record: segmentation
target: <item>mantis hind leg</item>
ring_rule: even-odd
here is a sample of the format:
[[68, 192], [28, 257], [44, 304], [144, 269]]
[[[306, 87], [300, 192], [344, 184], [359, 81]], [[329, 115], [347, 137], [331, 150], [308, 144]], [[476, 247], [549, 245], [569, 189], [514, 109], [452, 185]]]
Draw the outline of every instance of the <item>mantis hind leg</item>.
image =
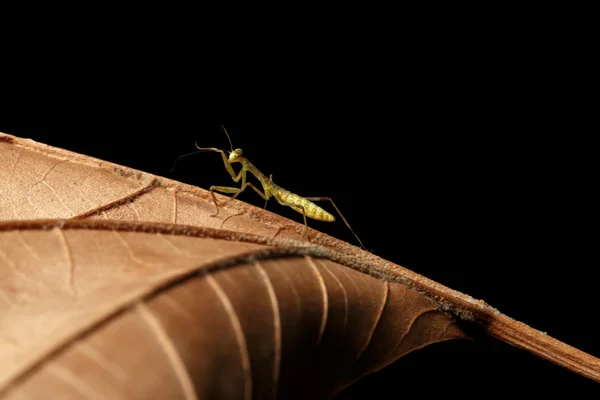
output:
[[282, 205], [290, 207], [296, 207], [301, 209], [302, 211], [304, 221], [305, 229], [304, 231], [307, 241], [310, 242], [310, 238], [308, 232], [308, 228], [306, 215], [305, 208], [301, 205], [293, 203], [284, 202], [277, 199], [278, 203]]
[[346, 225], [358, 241], [363, 249], [367, 250], [357, 235], [353, 230], [350, 225], [344, 217], [339, 209], [330, 197], [306, 197], [305, 199], [309, 200], [310, 201], [330, 201], [333, 206]]

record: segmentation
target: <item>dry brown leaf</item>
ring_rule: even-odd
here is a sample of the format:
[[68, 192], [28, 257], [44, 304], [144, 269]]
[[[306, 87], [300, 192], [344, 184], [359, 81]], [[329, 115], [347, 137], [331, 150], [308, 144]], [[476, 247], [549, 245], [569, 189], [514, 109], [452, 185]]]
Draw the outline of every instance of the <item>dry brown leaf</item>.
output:
[[184, 398], [303, 398], [334, 394], [365, 374], [378, 370], [404, 354], [434, 342], [462, 337], [462, 333], [428, 298], [402, 284], [382, 281], [322, 258], [318, 250], [295, 248], [274, 248], [252, 243], [203, 237], [217, 232], [206, 230], [174, 230], [168, 225], [154, 227], [99, 221], [65, 223], [5, 223], [0, 231], [1, 303], [0, 388], [6, 398], [40, 398], [49, 393], [55, 398]]
[[[24, 220], [58, 218], [78, 218], [123, 220], [181, 224], [231, 230], [244, 233], [251, 233], [269, 238], [287, 238], [305, 241], [303, 234], [304, 226], [272, 213], [217, 194], [221, 207], [218, 217], [212, 217], [216, 210], [209, 193], [205, 190], [178, 182], [64, 150], [55, 148], [26, 139], [21, 139], [0, 133], [0, 220]], [[312, 241], [325, 246], [332, 238], [311, 229]]]
[[[40, 396], [39, 389], [54, 395], [123, 398], [162, 393], [163, 398], [221, 395], [239, 399], [251, 394], [259, 398], [274, 396], [332, 395], [365, 374], [378, 370], [408, 352], [433, 342], [464, 336], [428, 298], [402, 284], [382, 281], [316, 256], [327, 254], [318, 249], [303, 249], [302, 226], [278, 216], [225, 198], [219, 218], [211, 217], [215, 208], [204, 190], [18, 138], [0, 136], [0, 220], [32, 220], [42, 218], [77, 218], [71, 222], [8, 223], [1, 234], [0, 260], [6, 267], [0, 288], [6, 308], [3, 314], [1, 383], [8, 396]], [[313, 242], [342, 248], [351, 247], [312, 230]], [[194, 230], [189, 225], [233, 229], [237, 234], [207, 229]], [[146, 221], [137, 225], [105, 222], [100, 219]], [[150, 368], [139, 368], [140, 358], [145, 366], [150, 353], [157, 357]], [[174, 225], [148, 225], [148, 221], [188, 225], [185, 229]], [[303, 384], [308, 369], [314, 375], [311, 386]], [[116, 339], [113, 330], [122, 323], [128, 326], [118, 331], [124, 339]], [[172, 378], [159, 385], [153, 377], [159, 374]], [[296, 258], [255, 259], [294, 253]], [[133, 387], [124, 383], [133, 381], [147, 383]], [[123, 343], [136, 337], [135, 346]]]
[[[86, 246], [93, 246], [99, 225], [113, 233], [135, 231], [146, 232], [168, 230], [173, 237], [189, 234], [223, 239], [211, 243], [222, 243], [224, 254], [241, 242], [280, 251], [310, 252], [313, 258], [319, 256], [346, 265], [339, 270], [343, 274], [356, 274], [358, 270], [391, 283], [374, 280], [379, 286], [358, 291], [360, 300], [372, 302], [370, 307], [352, 309], [348, 289], [342, 282], [340, 272], [333, 272], [331, 282], [327, 283], [327, 273], [321, 273], [321, 293], [328, 293], [332, 300], [342, 292], [347, 298], [348, 321], [343, 324], [351, 323], [350, 314], [355, 313], [356, 323], [368, 321], [380, 310], [372, 305], [381, 304], [381, 286], [386, 285], [389, 300], [396, 284], [401, 283], [419, 291], [435, 301], [438, 309], [451, 312], [463, 319], [480, 323], [491, 335], [593, 379], [600, 380], [600, 363], [597, 359], [507, 317], [483, 302], [443, 286], [422, 276], [317, 231], [310, 230], [312, 244], [307, 243], [302, 234], [304, 226], [275, 214], [223, 196], [218, 196], [221, 206], [220, 215], [213, 219], [214, 207], [207, 191], [177, 182], [31, 141], [0, 134], [0, 220], [17, 220], [47, 218], [65, 218], [86, 219], [80, 222], [49, 222], [50, 226], [63, 226], [64, 229], [53, 228], [52, 232], [68, 232], [76, 226], [80, 233], [86, 230], [94, 233]], [[393, 360], [379, 357], [381, 353], [365, 351], [360, 357], [357, 371], [345, 370], [345, 374], [320, 383], [318, 389], [330, 394], [362, 375], [385, 365]], [[288, 375], [284, 354], [290, 354], [282, 350], [281, 366], [278, 393], [294, 388], [298, 395], [303, 388]], [[307, 341], [312, 350], [294, 349], [293, 353], [304, 362], [310, 363], [326, 355], [317, 353], [332, 349]], [[237, 299], [237, 304], [247, 306], [235, 311], [240, 315], [247, 313], [255, 319], [262, 314], [252, 301], [242, 301], [247, 298], [254, 299], [252, 292]], [[264, 273], [276, 274], [281, 265], [291, 262], [297, 269], [316, 271], [320, 264], [304, 260], [283, 261]], [[305, 321], [305, 314], [296, 314], [297, 321], [291, 311], [285, 311], [285, 318], [292, 318], [291, 324], [303, 328], [312, 319], [322, 321], [324, 313], [314, 314]], [[129, 296], [146, 296], [144, 308], [161, 295], [153, 293], [160, 285], [147, 292], [137, 292], [132, 288]], [[67, 335], [51, 346], [69, 345], [60, 351], [72, 351], [72, 336]], [[344, 349], [334, 354], [329, 360], [340, 362], [346, 357], [352, 357], [352, 351]], [[194, 267], [198, 269], [219, 265], [218, 261], [197, 259]], [[102, 219], [143, 221], [138, 225], [89, 221]], [[98, 316], [85, 337], [98, 334], [96, 327], [117, 319], [104, 322]], [[383, 335], [376, 343], [399, 342], [402, 335]], [[313, 298], [300, 292], [296, 291], [291, 297], [309, 305]], [[328, 321], [343, 314], [333, 310], [333, 300], [327, 304]], [[71, 277], [75, 289], [78, 278], [79, 264], [73, 263]], [[27, 373], [25, 380], [16, 381], [14, 387], [34, 377], [37, 370]], [[251, 263], [238, 271], [257, 271], [257, 266]], [[371, 325], [360, 329], [354, 334], [367, 336]], [[177, 275], [181, 266], [170, 264], [170, 273]], [[264, 338], [257, 330], [253, 339], [244, 338], [250, 342]], [[226, 294], [232, 299], [243, 292], [232, 290]], [[30, 225], [16, 225], [12, 223], [9, 230], [22, 229]], [[310, 369], [329, 364], [323, 361], [310, 365]], [[435, 314], [448, 323], [449, 319], [439, 312], [422, 314]], [[243, 386], [248, 391], [247, 375], [242, 374]], [[171, 369], [177, 378], [183, 376], [180, 369]], [[328, 324], [321, 339], [325, 340], [330, 333]], [[102, 287], [105, 274], [97, 277], [98, 284]], [[264, 312], [272, 314], [273, 303], [262, 302], [271, 308]], [[212, 274], [230, 274], [230, 268]], [[230, 258], [224, 257], [220, 260], [230, 265]], [[152, 222], [169, 224], [157, 226], [147, 224]], [[186, 347], [185, 357], [194, 351]], [[48, 264], [47, 268], [54, 271], [58, 267]], [[360, 275], [361, 279], [371, 281], [371, 277]], [[253, 380], [257, 369], [251, 367]], [[218, 381], [218, 375], [212, 375], [210, 379]], [[164, 326], [164, 320], [159, 320], [158, 327]], [[93, 315], [94, 309], [83, 312]], [[28, 256], [16, 254], [17, 259]], [[365, 367], [362, 360], [369, 360]], [[182, 383], [181, 388], [191, 387]], [[347, 282], [357, 282], [354, 278]], [[274, 285], [273, 292], [278, 293]], [[379, 328], [373, 332], [379, 334]]]

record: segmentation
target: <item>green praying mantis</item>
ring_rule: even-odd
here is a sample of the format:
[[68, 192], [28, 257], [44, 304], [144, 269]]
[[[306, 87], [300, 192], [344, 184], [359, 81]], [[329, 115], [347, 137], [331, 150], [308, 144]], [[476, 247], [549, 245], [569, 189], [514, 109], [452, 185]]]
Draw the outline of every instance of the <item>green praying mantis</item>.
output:
[[[211, 186], [210, 190], [217, 212], [212, 216], [217, 216], [219, 212], [219, 207], [214, 192], [232, 194], [234, 199], [248, 187], [252, 188], [255, 192], [265, 200], [265, 209], [269, 199], [273, 197], [279, 204], [289, 207], [303, 215], [305, 228], [304, 233], [309, 242], [307, 218], [328, 222], [333, 222], [337, 219], [330, 213], [315, 204], [314, 201], [330, 201], [334, 208], [360, 244], [362, 248], [366, 250], [362, 242], [353, 230], [338, 208], [330, 197], [303, 197], [293, 193], [279, 186], [273, 182], [272, 175], [268, 177], [256, 168], [243, 154], [242, 149], [238, 148], [234, 150], [227, 130], [222, 126], [230, 144], [231, 150], [228, 155], [222, 150], [210, 147], [206, 148], [200, 147], [195, 143], [197, 151], [180, 156], [175, 162], [172, 169], [180, 158], [203, 151], [220, 152], [225, 168], [235, 183], [241, 182], [241, 187], [219, 186]], [[255, 176], [262, 185], [262, 191], [253, 184], [247, 181], [248, 172]], [[237, 175], [231, 165], [235, 163], [239, 163], [243, 166]]]

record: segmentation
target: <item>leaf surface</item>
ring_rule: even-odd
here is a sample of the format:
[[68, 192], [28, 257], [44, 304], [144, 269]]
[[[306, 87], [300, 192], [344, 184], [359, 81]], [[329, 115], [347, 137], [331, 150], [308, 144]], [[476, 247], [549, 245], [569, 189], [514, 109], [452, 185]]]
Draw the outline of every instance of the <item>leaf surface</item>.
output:
[[50, 393], [56, 398], [298, 398], [330, 396], [366, 374], [378, 370], [404, 354], [434, 342], [463, 337], [462, 333], [428, 298], [402, 284], [385, 282], [328, 260], [314, 249], [273, 247], [242, 241], [210, 237], [210, 231], [173, 231], [169, 225], [155, 226], [97, 221], [68, 222], [5, 223], [0, 232], [1, 309], [0, 384], [6, 398], [39, 398]]

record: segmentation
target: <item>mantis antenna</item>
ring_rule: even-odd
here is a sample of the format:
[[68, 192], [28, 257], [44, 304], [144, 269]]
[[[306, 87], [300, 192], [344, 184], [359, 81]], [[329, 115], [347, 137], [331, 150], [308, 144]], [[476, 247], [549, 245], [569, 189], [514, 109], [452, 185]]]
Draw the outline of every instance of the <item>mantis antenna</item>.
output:
[[[198, 150], [193, 152], [187, 153], [178, 157], [174, 162], [171, 169], [168, 171], [172, 173], [178, 161], [182, 158], [199, 153], [209, 151], [211, 150]], [[233, 152], [233, 149], [232, 142], [229, 135], [224, 126], [225, 125], [221, 125], [227, 137], [230, 144], [231, 152]]]
[[233, 149], [232, 142], [229, 135], [228, 134], [227, 130], [225, 129], [224, 125], [221, 125], [221, 126], [223, 129], [229, 141], [230, 145], [231, 152], [235, 151]]

